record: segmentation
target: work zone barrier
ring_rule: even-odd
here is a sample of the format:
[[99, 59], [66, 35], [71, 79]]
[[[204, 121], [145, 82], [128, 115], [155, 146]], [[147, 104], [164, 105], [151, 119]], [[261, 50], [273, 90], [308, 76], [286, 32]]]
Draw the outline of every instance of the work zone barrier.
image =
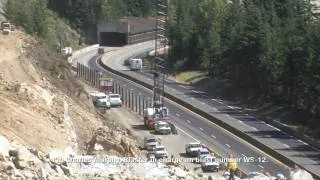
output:
[[[129, 108], [140, 115], [143, 116], [143, 110], [146, 108], [151, 106], [151, 98], [146, 97], [136, 93], [131, 89], [128, 88], [120, 83], [116, 80], [113, 80], [112, 94], [113, 93], [118, 94], [121, 96], [122, 100], [122, 104]], [[85, 81], [90, 84], [94, 87], [98, 89], [102, 88], [101, 87], [100, 81], [103, 77], [108, 76], [108, 75], [91, 68], [83, 64], [79, 63], [77, 63], [76, 70], [78, 78], [79, 78]]]
[[[205, 112], [198, 107], [193, 106], [193, 105], [188, 103], [177, 97], [166, 92], [164, 92], [164, 96], [174, 102], [181, 105], [197, 114], [198, 114], [216, 124], [228, 131], [233, 133], [236, 136], [251, 144], [262, 151], [276, 159], [289, 167], [293, 167], [298, 163], [296, 163], [290, 159], [276, 151], [252, 137], [247, 134], [228, 124], [221, 120], [214, 117], [210, 114], [206, 112]], [[102, 64], [101, 59], [98, 62], [103, 68], [117, 75], [132, 81], [151, 90], [154, 89], [152, 85], [140, 80], [128, 75], [116, 70], [109, 67], [103, 63]], [[320, 177], [314, 173], [306, 169], [304, 170], [308, 171], [314, 177], [315, 177], [320, 180]]]

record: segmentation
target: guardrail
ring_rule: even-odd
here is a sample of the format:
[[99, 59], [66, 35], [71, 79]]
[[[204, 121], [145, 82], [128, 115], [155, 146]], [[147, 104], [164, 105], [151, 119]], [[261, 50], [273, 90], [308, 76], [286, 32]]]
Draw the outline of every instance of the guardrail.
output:
[[[286, 165], [290, 167], [292, 167], [297, 164], [290, 159], [277, 152], [271, 148], [262, 143], [250, 136], [245, 133], [214, 117], [208, 113], [203, 111], [197, 107], [193, 106], [193, 105], [186, 102], [181, 99], [174, 96], [166, 92], [164, 92], [164, 96], [172, 101], [177, 103], [192, 111], [197, 114], [198, 114], [214, 123], [231, 132], [242, 139], [253, 145], [262, 151], [268, 154]], [[132, 81], [151, 90], [154, 89], [152, 85], [138, 79], [132, 77], [128, 75], [115, 70], [109, 67], [100, 61], [102, 60], [100, 59], [99, 58], [98, 62], [100, 66], [101, 66], [112, 73]], [[306, 169], [304, 170], [308, 171], [315, 178], [320, 179], [320, 177], [317, 175]]]

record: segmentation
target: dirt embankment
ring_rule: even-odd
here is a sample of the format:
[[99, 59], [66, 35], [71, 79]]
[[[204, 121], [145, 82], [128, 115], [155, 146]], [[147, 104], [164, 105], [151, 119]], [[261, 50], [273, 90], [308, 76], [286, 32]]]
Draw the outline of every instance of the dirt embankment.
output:
[[[0, 51], [1, 53], [0, 62], [0, 136], [10, 141], [10, 144], [20, 144], [16, 147], [21, 147], [35, 150], [44, 154], [54, 151], [62, 152], [66, 149], [74, 153], [82, 154], [86, 154], [89, 148], [91, 154], [95, 154], [95, 150], [99, 143], [100, 154], [109, 154], [123, 156], [139, 156], [139, 151], [134, 141], [129, 139], [125, 129], [116, 124], [110, 124], [113, 120], [109, 120], [110, 123], [102, 123], [108, 118], [99, 116], [92, 105], [85, 88], [81, 86], [65, 60], [42, 45], [38, 44], [36, 40], [20, 31], [16, 31], [8, 35], [0, 35]], [[4, 152], [8, 152], [10, 147], [0, 152], [1, 158], [7, 162], [15, 156], [7, 157]], [[4, 147], [5, 141], [0, 141], [0, 146]], [[16, 149], [11, 152], [21, 151]], [[24, 165], [26, 168], [30, 165]]]

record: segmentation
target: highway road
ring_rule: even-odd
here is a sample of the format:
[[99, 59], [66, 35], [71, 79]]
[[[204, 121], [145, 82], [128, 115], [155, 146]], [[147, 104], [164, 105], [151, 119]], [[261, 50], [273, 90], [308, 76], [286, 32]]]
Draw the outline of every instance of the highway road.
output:
[[[209, 112], [216, 117], [223, 120], [227, 123], [238, 128], [283, 154], [289, 157], [302, 166], [312, 171], [316, 174], [320, 174], [319, 165], [319, 151], [300, 140], [288, 134], [282, 132], [278, 129], [264, 122], [260, 119], [246, 113], [240, 108], [232, 106], [222, 100], [211, 98], [209, 94], [200, 90], [187, 86], [178, 85], [168, 79], [166, 86], [166, 91], [171, 93], [198, 107], [205, 111]], [[274, 174], [280, 172], [288, 176], [288, 170], [278, 162], [229, 133], [225, 131], [199, 116], [173, 103], [171, 101], [168, 105], [174, 122], [180, 129], [180, 131], [195, 140], [198, 140], [214, 148], [219, 154], [224, 155], [230, 152], [234, 152], [238, 157], [249, 157], [253, 156], [257, 159], [266, 157], [268, 162], [244, 163], [239, 166], [245, 171], [258, 171], [263, 170], [268, 171]], [[139, 73], [127, 71], [126, 67], [122, 66], [124, 60], [129, 57], [136, 56], [144, 52], [153, 48], [153, 42], [146, 42], [122, 48], [115, 52], [108, 53], [104, 56], [103, 61], [113, 68], [121, 71], [130, 75], [146, 81], [152, 83], [152, 78], [150, 74], [146, 72]], [[152, 97], [149, 91], [136, 84], [115, 76], [115, 78], [119, 79], [119, 83], [125, 85], [133, 91], [142, 93], [146, 97]], [[102, 70], [100, 67], [97, 67], [94, 61], [90, 61], [87, 65]]]
[[[241, 163], [240, 167], [244, 172], [261, 171], [267, 171], [275, 175], [280, 172], [288, 176], [288, 169], [280, 163], [264, 154], [247, 143], [227, 132], [209, 121], [174, 103], [169, 101], [167, 102], [173, 122], [178, 128], [179, 131], [195, 141], [199, 141], [204, 144], [205, 144], [214, 149], [222, 156], [227, 157], [227, 153], [234, 153], [238, 158], [254, 157], [257, 162], [251, 163]], [[120, 50], [105, 54], [104, 59], [108, 59], [109, 62], [116, 66], [121, 65], [121, 70], [128, 72], [122, 65], [123, 62], [119, 62], [118, 60], [123, 60], [126, 56], [126, 52], [136, 52], [132, 55], [142, 53], [137, 49], [144, 49], [141, 47], [151, 45], [153, 43], [142, 43], [135, 46], [128, 46]], [[136, 93], [141, 93], [143, 96], [151, 98], [151, 94], [152, 92], [130, 81], [114, 76], [119, 82], [122, 85]], [[103, 71], [103, 69], [97, 65], [95, 61], [93, 59], [87, 64], [91, 67]], [[179, 145], [184, 148], [184, 144]]]

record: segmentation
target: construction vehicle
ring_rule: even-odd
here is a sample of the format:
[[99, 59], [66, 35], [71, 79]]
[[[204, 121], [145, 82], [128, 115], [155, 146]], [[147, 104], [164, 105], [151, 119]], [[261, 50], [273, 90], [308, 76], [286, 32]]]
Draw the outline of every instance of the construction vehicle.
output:
[[61, 52], [63, 56], [67, 57], [72, 56], [72, 47], [66, 47], [62, 49]]
[[1, 29], [3, 34], [5, 35], [9, 35], [12, 30], [13, 28], [13, 30], [16, 28], [12, 27], [12, 25], [8, 22], [1, 22]]
[[112, 78], [108, 76], [102, 76], [100, 79], [100, 91], [106, 93], [106, 94], [110, 94], [113, 93], [113, 87], [114, 85], [113, 78]]

